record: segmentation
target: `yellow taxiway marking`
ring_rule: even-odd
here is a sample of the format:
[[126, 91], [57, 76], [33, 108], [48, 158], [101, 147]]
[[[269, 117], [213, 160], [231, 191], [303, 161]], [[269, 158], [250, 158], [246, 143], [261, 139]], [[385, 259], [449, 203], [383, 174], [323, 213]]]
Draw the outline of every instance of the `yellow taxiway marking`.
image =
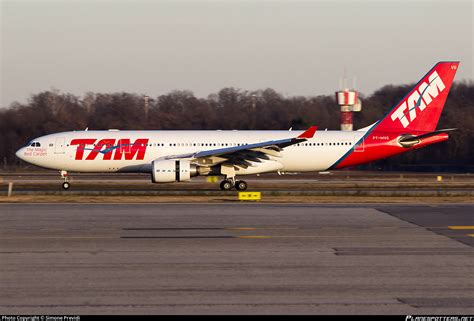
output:
[[454, 230], [474, 230], [474, 226], [450, 226], [447, 228]]

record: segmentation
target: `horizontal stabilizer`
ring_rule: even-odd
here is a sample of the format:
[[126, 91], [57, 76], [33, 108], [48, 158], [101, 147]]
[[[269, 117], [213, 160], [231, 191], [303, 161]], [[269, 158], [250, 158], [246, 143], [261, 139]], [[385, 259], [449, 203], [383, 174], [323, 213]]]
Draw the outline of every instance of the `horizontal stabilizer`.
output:
[[405, 142], [410, 140], [421, 139], [431, 137], [437, 135], [441, 133], [457, 130], [457, 128], [453, 128], [449, 129], [443, 129], [435, 131], [420, 135], [416, 136], [410, 136], [412, 135], [405, 136], [400, 139], [400, 142]]
[[452, 128], [450, 129], [443, 129], [435, 131], [434, 131], [420, 135], [414, 136], [416, 135], [403, 135], [398, 139], [399, 144], [403, 146], [404, 147], [412, 147], [410, 146], [416, 145], [421, 142], [421, 140], [431, 137], [444, 133], [456, 130], [456, 128]]

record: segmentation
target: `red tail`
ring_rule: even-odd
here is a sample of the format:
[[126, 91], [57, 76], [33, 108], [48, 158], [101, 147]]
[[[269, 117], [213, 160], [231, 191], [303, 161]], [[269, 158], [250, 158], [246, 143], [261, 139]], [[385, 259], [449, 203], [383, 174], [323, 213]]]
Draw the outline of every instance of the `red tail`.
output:
[[432, 131], [436, 129], [437, 124], [455, 75], [460, 62], [439, 62], [427, 73], [405, 97], [376, 125], [375, 130], [388, 132], [391, 131], [401, 132], [424, 131]]

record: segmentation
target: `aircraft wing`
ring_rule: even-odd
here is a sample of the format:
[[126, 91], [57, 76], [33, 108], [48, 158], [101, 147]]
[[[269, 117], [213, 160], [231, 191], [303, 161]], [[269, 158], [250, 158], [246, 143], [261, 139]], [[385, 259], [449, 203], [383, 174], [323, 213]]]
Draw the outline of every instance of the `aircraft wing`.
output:
[[209, 150], [205, 150], [193, 153], [163, 156], [161, 159], [188, 159], [195, 161], [199, 164], [213, 166], [213, 165], [225, 162], [230, 163], [234, 165], [241, 166], [245, 168], [253, 164], [249, 162], [259, 162], [270, 159], [269, 155], [279, 157], [278, 153], [286, 147], [306, 141], [308, 139], [313, 137], [317, 129], [317, 126], [312, 126], [300, 135], [296, 137], [278, 140], [274, 140], [250, 144], [244, 144], [237, 146]]

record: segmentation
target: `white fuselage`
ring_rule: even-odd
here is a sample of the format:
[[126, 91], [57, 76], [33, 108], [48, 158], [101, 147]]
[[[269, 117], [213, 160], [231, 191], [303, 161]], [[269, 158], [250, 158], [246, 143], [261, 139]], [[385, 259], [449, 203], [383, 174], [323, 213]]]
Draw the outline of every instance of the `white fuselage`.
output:
[[[80, 172], [147, 172], [152, 161], [162, 157], [223, 148], [261, 142], [295, 137], [303, 131], [206, 131], [182, 130], [160, 131], [127, 131], [110, 130], [106, 131], [82, 131], [64, 132], [43, 136], [34, 140], [40, 146], [26, 146], [17, 151], [17, 156], [26, 161], [35, 165], [51, 169]], [[277, 157], [273, 157], [269, 162], [276, 162], [280, 165], [258, 166], [254, 169], [241, 170], [238, 174], [242, 175], [273, 171], [321, 171], [329, 168], [353, 148], [366, 132], [362, 131], [345, 132], [341, 131], [317, 131], [313, 138], [301, 143], [284, 148]], [[147, 144], [140, 150], [134, 150], [125, 144], [119, 144], [128, 141], [132, 144], [138, 140]], [[88, 142], [83, 145], [76, 143], [84, 140]]]

